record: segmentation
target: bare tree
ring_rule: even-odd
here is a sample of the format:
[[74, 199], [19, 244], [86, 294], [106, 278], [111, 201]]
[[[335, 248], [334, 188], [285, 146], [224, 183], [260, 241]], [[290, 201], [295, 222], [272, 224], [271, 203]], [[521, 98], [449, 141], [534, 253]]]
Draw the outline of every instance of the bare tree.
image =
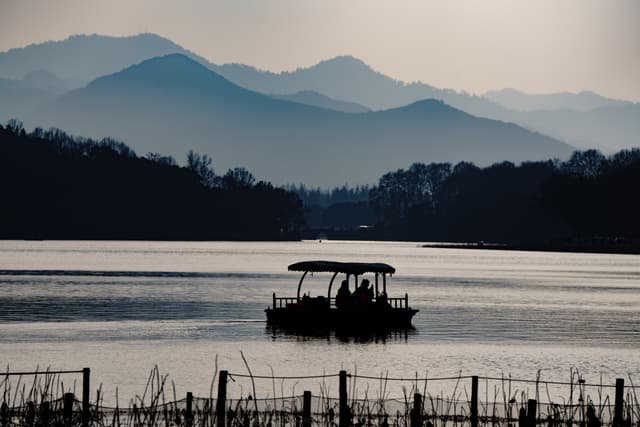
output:
[[222, 186], [227, 189], [248, 188], [252, 187], [255, 181], [254, 177], [249, 171], [244, 168], [236, 167], [236, 168], [228, 170], [226, 174], [222, 178]]
[[146, 159], [159, 164], [167, 166], [177, 166], [177, 163], [175, 159], [171, 156], [165, 156], [159, 153], [155, 152], [148, 152], [145, 157]]
[[205, 154], [202, 155], [189, 149], [187, 156], [187, 168], [195, 173], [199, 177], [202, 184], [210, 188], [217, 186], [218, 180], [213, 169], [211, 157]]

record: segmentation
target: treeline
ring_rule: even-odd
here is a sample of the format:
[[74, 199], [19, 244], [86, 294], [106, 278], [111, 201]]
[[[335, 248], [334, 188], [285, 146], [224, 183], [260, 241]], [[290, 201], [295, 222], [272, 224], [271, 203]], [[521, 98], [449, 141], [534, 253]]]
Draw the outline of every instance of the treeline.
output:
[[[287, 189], [296, 193], [303, 203], [306, 224], [313, 230], [329, 229], [334, 230], [349, 230], [362, 225], [373, 224], [376, 220], [375, 214], [369, 203], [369, 195], [371, 188], [366, 185], [352, 187], [345, 185], [331, 189], [309, 188], [301, 184], [286, 186]], [[312, 238], [317, 237], [312, 234], [306, 236]]]
[[314, 206], [327, 207], [337, 203], [358, 202], [367, 202], [369, 198], [370, 187], [366, 185], [351, 187], [346, 184], [340, 187], [336, 187], [332, 189], [313, 188], [309, 188], [302, 184], [298, 185], [291, 185], [284, 187], [288, 190], [294, 192], [298, 195], [305, 206]]
[[612, 245], [637, 244], [640, 237], [640, 201], [638, 190], [640, 183], [640, 149], [622, 150], [608, 158], [596, 150], [576, 151], [568, 161], [525, 162], [518, 166], [506, 161], [482, 169], [464, 161], [454, 166], [448, 163], [414, 164], [408, 169], [388, 173], [381, 177], [377, 186], [371, 189], [369, 203], [376, 213], [378, 223], [373, 237], [405, 240], [471, 242], [479, 241], [517, 244], [574, 243], [578, 245]]
[[139, 239], [194, 240], [297, 239], [304, 226], [302, 206], [296, 194], [261, 181], [256, 183], [251, 173], [242, 168], [232, 169], [220, 177], [213, 171], [211, 157], [192, 152], [187, 154], [187, 166], [181, 168], [173, 158], [154, 153], [140, 157], [124, 143], [108, 138], [99, 141], [71, 136], [58, 129], [43, 130], [38, 128], [28, 134], [19, 122], [11, 121], [5, 126], [0, 126], [0, 195], [3, 207], [0, 211], [0, 238], [69, 239]]

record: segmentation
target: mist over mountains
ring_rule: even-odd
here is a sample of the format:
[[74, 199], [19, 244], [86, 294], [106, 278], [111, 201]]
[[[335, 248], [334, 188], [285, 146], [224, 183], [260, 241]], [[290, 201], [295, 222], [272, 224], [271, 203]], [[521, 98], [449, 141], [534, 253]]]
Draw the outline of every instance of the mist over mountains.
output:
[[[221, 168], [242, 164], [277, 182], [300, 182], [302, 177], [315, 184], [322, 174], [339, 184], [372, 182], [380, 171], [406, 166], [413, 161], [473, 161], [483, 164], [506, 159], [516, 161], [566, 156], [571, 148], [557, 140], [582, 148], [597, 148], [607, 152], [640, 145], [640, 104], [608, 99], [593, 93], [532, 95], [512, 90], [493, 91], [481, 96], [434, 87], [423, 83], [405, 83], [381, 74], [357, 58], [345, 55], [289, 72], [275, 73], [240, 64], [215, 64], [154, 33], [127, 37], [75, 36], [63, 41], [42, 43], [0, 53], [0, 120], [17, 117], [30, 126], [58, 126], [73, 132], [99, 137], [107, 135], [123, 139], [139, 152], [152, 151], [171, 154], [181, 161], [188, 148], [210, 153]], [[323, 167], [308, 165], [307, 157], [325, 163]], [[166, 59], [183, 64], [174, 70]], [[163, 61], [142, 62], [169, 54]], [[292, 176], [284, 176], [283, 159]], [[533, 132], [502, 122], [514, 122]]]
[[148, 60], [117, 73], [97, 79], [85, 88], [75, 90], [59, 98], [29, 118], [28, 124], [56, 125], [75, 133], [91, 136], [108, 135], [122, 139], [139, 152], [155, 151], [181, 158], [188, 149], [212, 153], [215, 163], [227, 167], [244, 165], [258, 176], [280, 183], [298, 182], [326, 186], [375, 182], [381, 174], [391, 169], [403, 167], [419, 159], [456, 162], [463, 159], [485, 165], [503, 159], [515, 161], [567, 156], [572, 149], [564, 143], [510, 124], [475, 117], [435, 100], [420, 101], [400, 108], [359, 114], [339, 112], [274, 98], [242, 88], [183, 55], [174, 54]]
[[510, 88], [499, 90], [485, 92], [484, 97], [506, 108], [518, 111], [559, 110], [587, 111], [607, 107], [622, 107], [634, 105], [632, 102], [607, 98], [590, 91], [584, 91], [577, 93], [569, 93], [569, 92], [545, 94], [530, 94]]
[[23, 48], [16, 48], [0, 54], [0, 77], [15, 79], [21, 79], [28, 73], [35, 70], [46, 70], [57, 77], [67, 79], [70, 84], [70, 88], [77, 88], [85, 85], [98, 77], [119, 71], [131, 65], [153, 57], [176, 53], [182, 53], [204, 63], [208, 62], [167, 39], [154, 34], [146, 33], [128, 37], [115, 37], [99, 35], [83, 35], [73, 36], [61, 41], [50, 41], [38, 44], [29, 45]]
[[314, 91], [306, 90], [287, 95], [271, 95], [273, 98], [285, 100], [332, 110], [353, 113], [361, 113], [370, 111], [370, 109], [362, 105], [357, 103], [338, 100], [331, 98]]
[[591, 92], [532, 95], [512, 90], [495, 91], [479, 96], [447, 89], [440, 89], [420, 82], [406, 83], [391, 78], [376, 71], [360, 60], [350, 56], [342, 56], [321, 62], [309, 68], [301, 68], [291, 72], [275, 73], [260, 70], [246, 65], [230, 64], [210, 67], [215, 71], [241, 86], [264, 93], [292, 93], [304, 90], [312, 90], [330, 97], [356, 103], [375, 110], [395, 108], [424, 99], [436, 99], [475, 116], [516, 123], [535, 131], [547, 134], [580, 148], [595, 148], [608, 152], [639, 145], [640, 104], [606, 98]]

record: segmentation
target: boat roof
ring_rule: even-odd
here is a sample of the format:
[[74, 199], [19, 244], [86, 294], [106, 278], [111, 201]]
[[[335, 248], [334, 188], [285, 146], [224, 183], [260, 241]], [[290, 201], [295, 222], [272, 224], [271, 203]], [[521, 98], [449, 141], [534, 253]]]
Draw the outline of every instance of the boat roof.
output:
[[371, 263], [349, 262], [323, 261], [305, 261], [288, 265], [288, 271], [311, 272], [335, 272], [358, 275], [366, 273], [384, 273], [391, 274], [395, 273], [395, 268], [385, 263]]

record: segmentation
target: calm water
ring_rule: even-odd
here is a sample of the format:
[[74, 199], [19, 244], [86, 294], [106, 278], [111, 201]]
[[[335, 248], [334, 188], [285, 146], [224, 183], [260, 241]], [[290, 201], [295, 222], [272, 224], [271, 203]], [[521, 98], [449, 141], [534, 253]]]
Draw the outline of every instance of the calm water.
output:
[[[423, 248], [414, 243], [334, 242], [257, 243], [253, 242], [38, 242], [0, 241], [0, 365], [16, 370], [33, 370], [36, 366], [67, 370], [91, 366], [94, 384], [102, 383], [107, 396], [113, 395], [116, 385], [124, 399], [143, 392], [149, 371], [156, 364], [175, 381], [178, 395], [189, 389], [199, 395], [208, 395], [217, 355], [219, 368], [246, 374], [239, 352], [243, 351], [254, 374], [301, 375], [335, 373], [342, 368], [373, 376], [387, 371], [390, 377], [434, 376], [511, 374], [515, 377], [534, 378], [540, 368], [544, 379], [568, 380], [570, 368], [578, 368], [589, 381], [611, 383], [615, 377], [640, 376], [640, 256], [576, 254]], [[299, 274], [286, 272], [287, 264], [307, 259], [384, 262], [394, 265], [398, 271], [389, 284], [389, 296], [409, 295], [410, 305], [420, 310], [414, 320], [415, 331], [366, 342], [345, 342], [334, 337], [314, 338], [273, 334], [264, 323], [264, 309], [270, 304], [272, 291], [281, 296], [294, 296]], [[312, 294], [325, 294], [329, 276], [318, 274], [304, 282]], [[248, 390], [240, 379], [232, 385], [232, 393]], [[257, 383], [259, 391], [272, 391], [273, 383]], [[282, 388], [303, 387], [295, 383]], [[444, 390], [452, 384], [437, 384]]]

